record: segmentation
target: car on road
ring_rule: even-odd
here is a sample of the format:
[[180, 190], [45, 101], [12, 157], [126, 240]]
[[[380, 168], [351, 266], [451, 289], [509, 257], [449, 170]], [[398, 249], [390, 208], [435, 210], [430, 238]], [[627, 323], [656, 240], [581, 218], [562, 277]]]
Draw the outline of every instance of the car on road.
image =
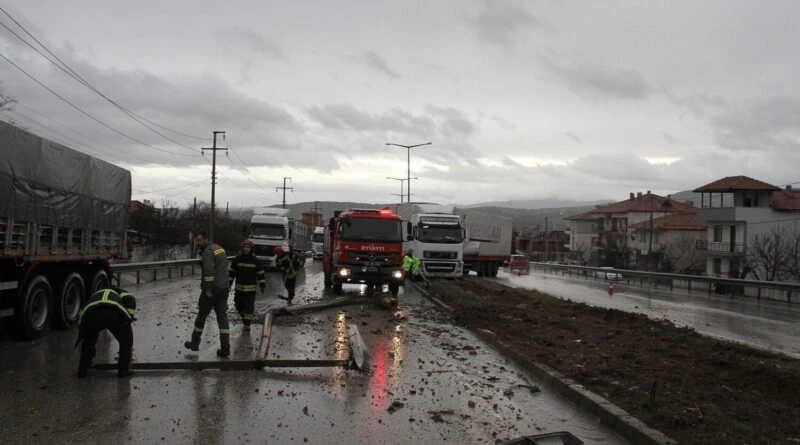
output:
[[509, 263], [509, 272], [517, 271], [526, 273], [530, 273], [530, 260], [524, 255], [520, 255], [516, 254], [510, 256]]
[[621, 273], [617, 272], [613, 267], [601, 267], [602, 270], [598, 270], [594, 271], [594, 277], [600, 279], [615, 281], [619, 281], [623, 278]]

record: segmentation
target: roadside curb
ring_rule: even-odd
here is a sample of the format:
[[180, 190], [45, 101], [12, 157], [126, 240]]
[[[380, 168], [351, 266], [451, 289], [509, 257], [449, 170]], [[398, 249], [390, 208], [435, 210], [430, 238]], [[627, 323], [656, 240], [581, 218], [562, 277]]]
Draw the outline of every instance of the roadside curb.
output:
[[[658, 445], [678, 445], [677, 441], [652, 428], [603, 397], [587, 389], [582, 385], [545, 365], [536, 362], [515, 351], [507, 344], [499, 340], [494, 332], [484, 329], [478, 329], [467, 327], [470, 331], [537, 378], [558, 394], [576, 405], [581, 409], [596, 417], [600, 422], [613, 430], [623, 438], [633, 444]], [[454, 309], [446, 304], [434, 293], [414, 283], [409, 283], [417, 290], [428, 298], [435, 304], [449, 313], [454, 313]]]

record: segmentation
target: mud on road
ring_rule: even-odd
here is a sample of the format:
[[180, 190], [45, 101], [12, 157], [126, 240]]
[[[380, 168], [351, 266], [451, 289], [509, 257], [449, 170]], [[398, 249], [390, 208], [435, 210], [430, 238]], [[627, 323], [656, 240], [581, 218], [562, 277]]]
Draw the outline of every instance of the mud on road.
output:
[[688, 328], [680, 328], [667, 321], [649, 319], [645, 316], [558, 299], [532, 290], [515, 289], [473, 276], [460, 281], [434, 281], [431, 289], [447, 304], [454, 308], [456, 321], [471, 328], [492, 330], [505, 343], [534, 360], [557, 370], [611, 401], [652, 427], [685, 444], [768, 444], [800, 442], [800, 360], [790, 358], [703, 336]]

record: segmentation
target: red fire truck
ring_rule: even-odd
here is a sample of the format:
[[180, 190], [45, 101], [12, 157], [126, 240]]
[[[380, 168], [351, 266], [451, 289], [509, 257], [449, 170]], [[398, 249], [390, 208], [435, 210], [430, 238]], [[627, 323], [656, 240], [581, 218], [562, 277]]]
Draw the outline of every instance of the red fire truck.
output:
[[343, 284], [348, 283], [358, 284], [363, 283], [370, 287], [388, 285], [389, 291], [396, 296], [404, 279], [402, 264], [403, 256], [403, 220], [389, 209], [350, 209], [345, 212], [336, 212], [324, 232], [324, 254], [323, 263], [325, 287], [332, 287], [335, 293], [341, 293]]

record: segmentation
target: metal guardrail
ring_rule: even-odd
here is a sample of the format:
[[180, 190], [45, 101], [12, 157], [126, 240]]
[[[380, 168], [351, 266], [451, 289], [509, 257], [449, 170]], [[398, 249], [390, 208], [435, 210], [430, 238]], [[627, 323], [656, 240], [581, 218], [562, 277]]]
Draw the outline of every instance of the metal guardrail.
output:
[[199, 258], [193, 259], [174, 260], [164, 261], [147, 262], [133, 263], [111, 263], [111, 273], [117, 284], [121, 285], [121, 277], [123, 273], [127, 273], [136, 272], [136, 284], [141, 284], [141, 273], [144, 271], [152, 271], [152, 281], [158, 281], [158, 270], [167, 269], [167, 278], [171, 280], [173, 270], [178, 269], [181, 277], [185, 275], [185, 266], [191, 266], [190, 274], [194, 275], [196, 266], [200, 264]]
[[692, 283], [701, 283], [706, 285], [709, 293], [716, 289], [742, 290], [746, 287], [757, 288], [757, 298], [761, 298], [761, 289], [773, 289], [787, 291], [787, 301], [791, 302], [792, 293], [800, 293], [800, 284], [793, 283], [726, 278], [697, 275], [690, 275], [667, 273], [632, 270], [558, 264], [535, 262], [531, 262], [530, 265], [550, 271], [561, 271], [563, 275], [590, 277], [596, 279], [600, 279], [594, 274], [618, 274], [622, 277], [614, 281], [626, 281], [630, 284], [638, 278], [642, 286], [645, 282], [654, 284], [657, 288], [659, 283], [669, 282], [668, 287], [673, 290], [675, 280], [688, 283], [688, 292], [692, 292]]

